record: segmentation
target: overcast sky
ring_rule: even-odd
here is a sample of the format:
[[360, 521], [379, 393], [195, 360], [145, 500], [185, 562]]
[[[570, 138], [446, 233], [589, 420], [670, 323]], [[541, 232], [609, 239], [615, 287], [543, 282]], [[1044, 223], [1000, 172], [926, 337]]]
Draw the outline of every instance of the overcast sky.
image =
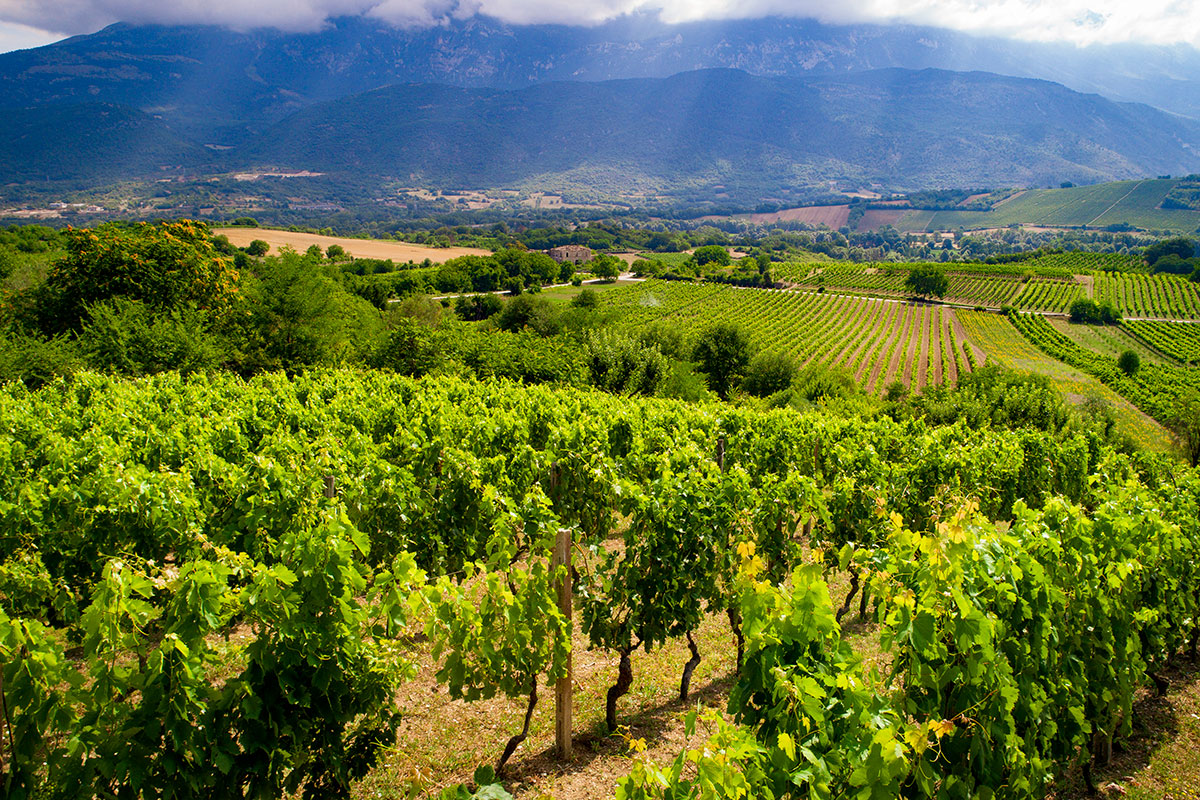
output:
[[657, 13], [667, 22], [780, 15], [817, 18], [825, 22], [905, 22], [949, 28], [974, 33], [1044, 41], [1053, 40], [1084, 44], [1103, 42], [1187, 43], [1200, 48], [1200, 0], [590, 0], [581, 3], [558, 0], [0, 0], [0, 52], [45, 44], [72, 34], [89, 33], [115, 21], [146, 23], [216, 23], [240, 29], [267, 26], [293, 30], [316, 30], [328, 17], [367, 14], [401, 25], [428, 25], [449, 15], [464, 16], [482, 12], [516, 24], [545, 22], [591, 25], [627, 13]]

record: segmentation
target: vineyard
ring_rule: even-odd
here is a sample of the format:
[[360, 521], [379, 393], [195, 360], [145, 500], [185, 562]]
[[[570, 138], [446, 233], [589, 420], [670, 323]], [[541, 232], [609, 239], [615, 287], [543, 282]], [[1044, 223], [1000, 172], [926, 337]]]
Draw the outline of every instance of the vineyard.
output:
[[1122, 322], [1122, 327], [1159, 351], [1179, 361], [1192, 364], [1200, 360], [1200, 326], [1188, 323], [1152, 320], [1138, 321], [1133, 319]]
[[754, 344], [764, 351], [791, 354], [799, 363], [836, 365], [848, 370], [867, 391], [880, 394], [897, 379], [917, 392], [927, 386], [956, 382], [959, 375], [972, 369], [967, 353], [968, 344], [951, 308], [843, 295], [738, 288], [683, 282], [648, 281], [641, 284], [614, 289], [604, 294], [604, 302], [622, 318], [620, 324], [634, 328], [666, 320], [692, 333], [719, 321], [742, 325]]
[[1177, 275], [1163, 274], [1111, 273], [1096, 273], [1096, 300], [1112, 302], [1126, 317], [1168, 318], [1173, 319], [1200, 319], [1200, 285]]
[[[1069, 267], [1098, 263], [1098, 258], [1085, 259], [1081, 256], [1103, 256], [1103, 254], [1069, 253], [1051, 255], [1025, 261], [1005, 264], [947, 264], [948, 288], [943, 300], [953, 304], [999, 308], [1008, 304], [1042, 312], [1066, 313], [1071, 302], [1085, 295], [1084, 287], [1076, 281]], [[909, 297], [912, 293], [904, 284], [912, 264], [857, 264], [796, 263], [783, 265], [775, 270], [777, 277], [797, 287], [887, 297]]]
[[[0, 538], [0, 668], [4, 680], [5, 796], [211, 796], [343, 796], [377, 769], [409, 712], [395, 703], [420, 657], [431, 660], [440, 691], [467, 706], [507, 697], [524, 709], [519, 730], [490, 729], [492, 756], [501, 771], [524, 758], [532, 719], [547, 713], [538, 691], [554, 685], [569, 699], [573, 634], [612, 664], [601, 729], [615, 732], [627, 718], [640, 657], [684, 641], [691, 658], [678, 666], [680, 698], [688, 698], [701, 652], [695, 633], [719, 620], [737, 665], [728, 694], [729, 717], [688, 715], [689, 749], [668, 765], [635, 756], [617, 797], [749, 796], [1041, 798], [1065, 775], [1091, 774], [1137, 725], [1138, 692], [1170, 689], [1164, 672], [1175, 654], [1195, 652], [1200, 634], [1200, 479], [1163, 457], [1120, 455], [1092, 434], [1067, 438], [880, 418], [869, 421], [618, 397], [594, 392], [338, 371], [294, 377], [168, 376], [132, 381], [82, 374], [33, 393], [13, 383], [0, 390], [0, 498]], [[1200, 792], [1196, 775], [1179, 775], [1176, 796]], [[868, 664], [854, 646], [867, 638], [882, 655]], [[862, 636], [850, 637], [842, 625], [856, 605]], [[560, 606], [562, 587], [574, 581], [574, 606]], [[845, 599], [830, 592], [834, 580], [850, 583]]]
[[1029, 281], [1012, 304], [1022, 309], [1046, 313], [1066, 313], [1072, 302], [1085, 296], [1083, 286], [1077, 283], [1062, 281]]
[[[1124, 397], [1082, 369], [1069, 366], [1031, 344], [1005, 316], [980, 312], [963, 311], [957, 314], [971, 341], [978, 342], [990, 363], [994, 362], [1015, 370], [1035, 373], [1049, 378], [1064, 395], [1081, 400], [1091, 397], [1098, 397], [1111, 408], [1121, 430], [1129, 434], [1139, 446], [1152, 450], [1163, 451], [1170, 449], [1172, 443], [1163, 428]], [[1109, 361], [1115, 364], [1115, 357]]]
[[1085, 372], [1099, 380], [1148, 414], [1162, 421], [1170, 420], [1176, 403], [1187, 391], [1200, 389], [1200, 373], [1193, 369], [1165, 364], [1144, 364], [1131, 376], [1118, 369], [1116, 360], [1083, 347], [1055, 329], [1044, 317], [1034, 314], [1015, 313], [1010, 315], [1013, 325], [1035, 346], [1051, 357]]

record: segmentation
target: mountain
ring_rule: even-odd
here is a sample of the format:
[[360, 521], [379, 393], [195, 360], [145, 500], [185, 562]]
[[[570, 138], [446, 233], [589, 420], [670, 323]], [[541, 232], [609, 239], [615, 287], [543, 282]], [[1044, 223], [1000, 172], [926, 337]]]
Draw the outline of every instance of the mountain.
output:
[[1047, 82], [977, 73], [890, 69], [840, 77], [764, 79], [733, 70], [695, 70], [664, 79], [633, 79], [595, 83], [553, 82], [511, 92], [420, 84], [388, 87], [307, 108], [280, 122], [238, 151], [238, 157], [256, 163], [336, 173], [388, 176], [404, 183], [470, 187], [567, 183], [637, 187], [675, 194], [692, 187], [747, 200], [783, 189], [834, 180], [904, 189], [952, 186], [1026, 186], [1068, 180], [1081, 183], [1200, 169], [1200, 125], [1145, 106], [1117, 103]]
[[517, 89], [548, 81], [598, 81], [671, 75], [703, 68], [734, 68], [765, 77], [816, 77], [893, 67], [978, 71], [1045, 79], [1118, 100], [1143, 102], [1183, 115], [1200, 116], [1200, 51], [1190, 47], [1094, 46], [1085, 48], [976, 37], [929, 27], [864, 25], [832, 26], [809, 20], [776, 18], [667, 25], [651, 15], [630, 15], [596, 27], [517, 26], [478, 16], [423, 28], [401, 29], [364, 17], [336, 19], [321, 32], [295, 34], [268, 29], [239, 33], [214, 27], [113, 25], [97, 33], [34, 49], [0, 55], [0, 108], [102, 102], [123, 105], [157, 115], [185, 135], [204, 144], [235, 145], [302, 107], [398, 83], [438, 83], [473, 88]]
[[192, 166], [209, 160], [211, 152], [176, 133], [161, 120], [138, 110], [106, 102], [4, 110], [4, 124], [0, 129], [0, 184], [24, 182], [54, 182], [60, 185], [88, 188], [129, 178], [174, 174], [183, 166]]
[[158, 116], [106, 103], [13, 109], [0, 133], [0, 184], [51, 179], [98, 186], [124, 178], [270, 168], [327, 173], [330, 186], [352, 187], [356, 196], [392, 185], [483, 188], [513, 187], [565, 191], [599, 199], [639, 193], [688, 200], [727, 198], [747, 203], [833, 182], [898, 190], [949, 187], [1057, 185], [1200, 171], [1200, 123], [1142, 105], [1118, 103], [1044, 81], [948, 71], [887, 69], [834, 77], [762, 78], [731, 69], [689, 71], [663, 79], [630, 79], [600, 82], [551, 82], [516, 90], [474, 89], [432, 84], [391, 86], [306, 106], [226, 150], [214, 151], [184, 137]]

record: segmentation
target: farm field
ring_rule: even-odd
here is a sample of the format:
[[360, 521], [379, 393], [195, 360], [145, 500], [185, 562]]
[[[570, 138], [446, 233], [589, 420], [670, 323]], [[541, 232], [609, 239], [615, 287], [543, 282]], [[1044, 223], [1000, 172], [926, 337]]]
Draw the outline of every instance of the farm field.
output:
[[1102, 227], [1113, 224], [1126, 223], [1141, 228], [1190, 233], [1200, 226], [1200, 211], [1157, 208], [1177, 180], [1136, 180], [1061, 189], [1037, 189], [1024, 192], [988, 211], [912, 211], [895, 224], [898, 230], [915, 232], [940, 230], [998, 228], [1013, 224], [1052, 227]]
[[[1085, 288], [1065, 267], [1062, 261], [1043, 261], [1039, 259], [1012, 265], [962, 264], [945, 265], [949, 291], [942, 300], [948, 303], [997, 309], [1008, 304], [1045, 312], [1065, 313], [1071, 302], [1085, 294]], [[793, 262], [776, 267], [776, 277], [803, 288], [823, 288], [827, 291], [846, 291], [858, 294], [889, 297], [907, 297], [912, 294], [905, 286], [907, 271], [914, 265], [897, 263], [862, 264]]]
[[1192, 363], [1200, 362], [1200, 325], [1193, 323], [1147, 320], [1127, 320], [1122, 322], [1122, 328], [1128, 331], [1137, 341], [1147, 343], [1157, 350], [1181, 362]]
[[789, 353], [801, 364], [817, 363], [840, 366], [850, 372], [867, 391], [879, 395], [895, 380], [917, 392], [927, 386], [956, 382], [959, 374], [973, 369], [966, 353], [967, 342], [953, 310], [942, 306], [854, 296], [740, 288], [722, 285], [651, 281], [605, 293], [606, 306], [622, 316], [624, 325], [638, 327], [666, 319], [688, 331], [697, 331], [717, 321], [742, 324], [756, 346], [764, 351]]
[[1127, 317], [1139, 318], [1194, 319], [1200, 318], [1200, 285], [1178, 275], [1165, 274], [1109, 273], [1102, 272], [1095, 275], [1095, 290], [1097, 302], [1110, 301]]
[[1060, 317], [1047, 319], [1053, 328], [1082, 346], [1099, 354], [1116, 359], [1126, 350], [1133, 350], [1144, 363], [1163, 364], [1172, 363], [1171, 359], [1164, 356], [1164, 352], [1147, 345], [1145, 341], [1132, 334], [1122, 326], [1113, 326], [1072, 323], [1068, 319]]
[[396, 262], [421, 262], [428, 259], [434, 263], [442, 263], [448, 260], [468, 255], [491, 255], [490, 251], [460, 247], [440, 248], [387, 240], [334, 237], [264, 228], [233, 227], [229, 228], [213, 228], [213, 235], [224, 235], [236, 247], [244, 247], [256, 239], [265, 241], [271, 246], [270, 253], [277, 254], [282, 247], [289, 247], [302, 252], [314, 244], [324, 250], [333, 245], [339, 245], [354, 257], [385, 260], [390, 259]]
[[833, 230], [837, 230], [847, 224], [849, 217], [849, 205], [834, 205], [832, 206], [817, 206], [793, 208], [769, 213], [759, 213], [736, 217], [734, 219], [745, 219], [756, 224], [766, 224], [778, 222], [798, 222], [816, 226], [823, 225]]
[[982, 312], [960, 311], [958, 315], [967, 334], [987, 355], [989, 362], [993, 360], [1009, 368], [1036, 373], [1047, 377], [1073, 402], [1082, 402], [1092, 396], [1102, 398], [1113, 410], [1119, 426], [1141, 446], [1157, 451], [1169, 451], [1173, 446], [1169, 435], [1158, 423], [1128, 400], [1088, 374], [1051, 357], [1031, 344], [1004, 316]]

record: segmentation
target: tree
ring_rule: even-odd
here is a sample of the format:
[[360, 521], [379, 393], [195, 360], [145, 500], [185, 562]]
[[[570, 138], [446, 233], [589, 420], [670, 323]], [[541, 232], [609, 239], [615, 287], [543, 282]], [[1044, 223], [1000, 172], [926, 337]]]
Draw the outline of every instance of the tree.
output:
[[329, 260], [339, 260], [344, 258], [348, 255], [344, 248], [337, 244], [332, 244], [325, 250], [326, 256]]
[[1179, 397], [1169, 413], [1167, 424], [1192, 467], [1200, 466], [1200, 392], [1192, 388]]
[[1177, 237], [1163, 240], [1147, 247], [1142, 253], [1148, 266], [1153, 268], [1160, 259], [1172, 254], [1184, 260], [1193, 258], [1196, 254], [1196, 241], [1186, 237]]
[[270, 246], [266, 241], [259, 239], [254, 239], [245, 247], [245, 252], [249, 255], [257, 257], [263, 257], [269, 252]]
[[712, 263], [722, 266], [729, 266], [731, 263], [731, 257], [727, 249], [719, 245], [708, 245], [696, 249], [693, 255], [693, 260], [697, 266], [703, 266]]
[[1117, 363], [1122, 372], [1131, 377], [1140, 368], [1140, 358], [1136, 352], [1132, 350], [1125, 350], [1120, 355]]
[[742, 385], [744, 390], [750, 394], [760, 397], [766, 397], [788, 388], [791, 384], [796, 371], [795, 361], [784, 352], [759, 353], [749, 362]]
[[189, 221], [177, 221], [157, 224], [141, 223], [126, 225], [110, 223], [91, 229], [71, 229], [67, 230], [67, 255], [54, 264], [44, 286], [44, 311], [49, 315], [44, 326], [55, 332], [77, 328], [87, 317], [89, 306], [118, 296], [143, 303], [156, 312], [193, 306], [219, 316], [228, 310], [239, 291], [239, 277], [230, 258], [219, 255], [210, 239], [207, 225]]
[[596, 308], [599, 304], [599, 294], [593, 289], [588, 288], [581, 291], [571, 302], [572, 306], [580, 308]]
[[918, 266], [911, 269], [905, 281], [906, 287], [918, 295], [924, 297], [935, 296], [944, 297], [948, 289], [948, 282], [944, 270], [936, 266], [930, 265], [928, 266]]
[[615, 279], [620, 273], [623, 265], [620, 259], [608, 254], [600, 254], [593, 259], [590, 263], [590, 272], [597, 277], [608, 280]]
[[699, 367], [708, 377], [711, 388], [723, 399], [727, 399], [734, 382], [740, 376], [750, 360], [750, 343], [741, 329], [735, 325], [727, 323], [719, 323], [705, 330], [696, 341], [692, 354]]

